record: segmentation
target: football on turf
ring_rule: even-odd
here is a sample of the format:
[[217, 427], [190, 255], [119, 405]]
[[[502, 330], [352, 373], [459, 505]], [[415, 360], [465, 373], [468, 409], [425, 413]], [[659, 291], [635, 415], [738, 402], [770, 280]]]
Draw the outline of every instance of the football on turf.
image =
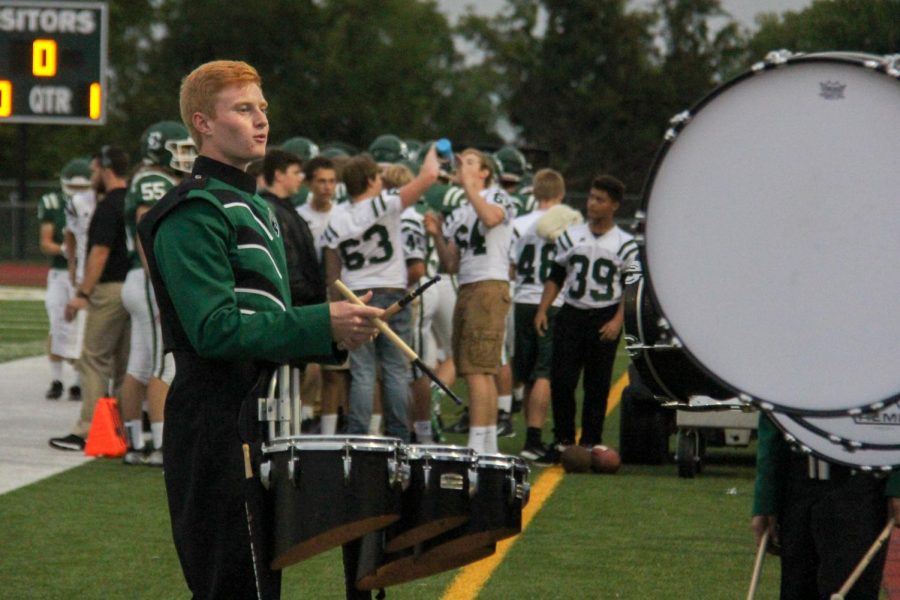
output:
[[582, 473], [589, 472], [592, 464], [591, 455], [591, 451], [586, 448], [576, 445], [566, 447], [562, 452], [560, 460], [564, 470], [568, 473]]
[[619, 454], [615, 449], [602, 445], [594, 445], [590, 453], [591, 457], [591, 467], [594, 472], [605, 474], [613, 474], [617, 472], [621, 465], [621, 459]]

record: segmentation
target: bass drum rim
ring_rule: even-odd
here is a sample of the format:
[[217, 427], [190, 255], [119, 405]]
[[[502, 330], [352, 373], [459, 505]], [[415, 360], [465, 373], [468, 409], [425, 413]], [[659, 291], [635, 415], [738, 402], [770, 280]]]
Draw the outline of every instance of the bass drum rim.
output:
[[[651, 295], [646, 293], [644, 277], [639, 273], [630, 273], [626, 279], [623, 293], [626, 346], [632, 363], [641, 377], [641, 381], [654, 395], [657, 399], [665, 398], [686, 406], [692, 396], [705, 395], [715, 399], [723, 400], [735, 396], [730, 391], [720, 385], [697, 365], [695, 360], [687, 356], [683, 348], [673, 348], [669, 350], [653, 350], [651, 346], [660, 338], [658, 327], [656, 336], [651, 334], [653, 312], [659, 315], [659, 309]], [[662, 352], [683, 356], [685, 365], [674, 365], [682, 368], [682, 376], [692, 380], [690, 385], [683, 381], [677, 382], [669, 381], [663, 375], [667, 365], [671, 369], [672, 365], [657, 364], [656, 355]]]
[[[851, 450], [842, 445], [833, 441], [811, 429], [802, 421], [802, 417], [772, 411], [768, 411], [767, 415], [783, 434], [787, 442], [805, 454], [811, 454], [832, 463], [866, 472], [890, 472], [895, 464], [900, 464], [900, 449], [896, 450], [868, 449], [863, 448]], [[866, 456], [878, 456], [878, 453], [893, 454], [897, 459], [886, 462], [882, 459], [862, 460]], [[818, 439], [823, 441], [822, 447], [830, 451], [825, 451], [815, 448], [809, 443], [808, 439]], [[851, 461], [849, 457], [859, 459]]]

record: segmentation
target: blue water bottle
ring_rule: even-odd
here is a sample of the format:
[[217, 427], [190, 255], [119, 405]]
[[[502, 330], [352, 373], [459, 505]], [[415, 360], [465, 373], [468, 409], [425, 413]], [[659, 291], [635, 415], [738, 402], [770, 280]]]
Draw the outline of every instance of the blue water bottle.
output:
[[451, 163], [453, 162], [453, 151], [451, 142], [446, 138], [440, 138], [435, 144], [436, 151], [439, 157], [444, 160]]

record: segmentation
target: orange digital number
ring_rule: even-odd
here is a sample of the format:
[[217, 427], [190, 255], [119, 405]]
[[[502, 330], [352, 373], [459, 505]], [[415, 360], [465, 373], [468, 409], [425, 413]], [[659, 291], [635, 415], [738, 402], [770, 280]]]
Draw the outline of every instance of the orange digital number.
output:
[[101, 117], [102, 111], [102, 89], [100, 83], [95, 82], [90, 85], [89, 92], [89, 119], [97, 120]]
[[32, 70], [34, 75], [38, 77], [52, 77], [56, 75], [57, 71], [57, 44], [55, 40], [47, 39], [36, 39], [33, 43], [33, 63]]
[[0, 80], [0, 118], [12, 116], [12, 82], [7, 80]]

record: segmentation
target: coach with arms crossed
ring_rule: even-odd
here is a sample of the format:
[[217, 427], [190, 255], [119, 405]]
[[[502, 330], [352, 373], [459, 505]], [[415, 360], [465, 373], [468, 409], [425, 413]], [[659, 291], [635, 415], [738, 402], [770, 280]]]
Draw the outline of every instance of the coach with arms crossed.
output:
[[244, 399], [255, 394], [263, 372], [261, 361], [280, 363], [299, 358], [341, 359], [335, 345], [350, 349], [370, 340], [376, 332], [368, 319], [382, 315], [382, 310], [341, 302], [292, 307], [282, 237], [267, 203], [255, 193], [256, 180], [244, 172], [250, 162], [264, 157], [269, 127], [260, 79], [255, 69], [244, 62], [216, 61], [199, 66], [183, 80], [180, 97], [181, 116], [200, 150], [192, 174], [147, 213], [139, 227], [159, 304], [165, 348], [175, 354], [176, 372], [166, 404], [164, 454], [166, 486], [175, 544], [189, 588], [196, 598], [279, 598], [281, 577], [259, 558], [260, 548], [252, 546], [247, 521], [243, 488], [244, 473], [239, 416]]

